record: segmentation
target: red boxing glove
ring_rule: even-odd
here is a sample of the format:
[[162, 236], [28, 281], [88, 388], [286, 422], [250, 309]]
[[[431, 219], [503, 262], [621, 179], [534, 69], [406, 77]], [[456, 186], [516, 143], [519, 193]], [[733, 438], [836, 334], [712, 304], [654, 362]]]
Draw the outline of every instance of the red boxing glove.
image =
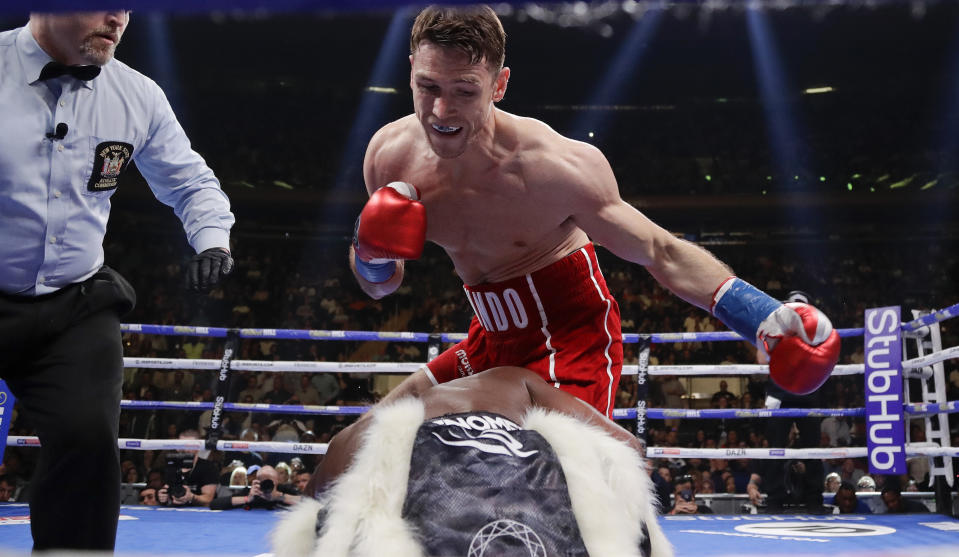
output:
[[353, 243], [357, 258], [365, 262], [377, 264], [395, 260], [419, 258], [424, 250], [426, 230], [426, 213], [424, 205], [418, 201], [419, 195], [415, 187], [405, 182], [393, 182], [373, 192], [357, 220]]
[[829, 377], [838, 360], [840, 347], [840, 338], [827, 317], [813, 306], [803, 303], [795, 302], [784, 304], [801, 317], [801, 326], [796, 330], [787, 330], [785, 335], [781, 337], [769, 353], [769, 362], [770, 376], [775, 383], [788, 392], [799, 395], [808, 394], [818, 389]]

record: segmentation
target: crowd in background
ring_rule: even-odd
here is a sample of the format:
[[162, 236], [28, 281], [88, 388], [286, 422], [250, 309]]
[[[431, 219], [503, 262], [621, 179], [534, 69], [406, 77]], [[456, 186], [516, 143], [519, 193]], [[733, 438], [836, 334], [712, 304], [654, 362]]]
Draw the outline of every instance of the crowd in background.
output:
[[[182, 270], [175, 245], [166, 247], [152, 234], [117, 234], [124, 242], [107, 245], [108, 255], [136, 287], [140, 297], [137, 309], [124, 321], [138, 323], [337, 330], [403, 330], [421, 332], [465, 332], [471, 313], [459, 281], [442, 252], [431, 246], [421, 260], [409, 263], [405, 285], [394, 295], [376, 302], [360, 291], [342, 261], [343, 242], [312, 242], [283, 239], [234, 238], [237, 268], [228, 282], [204, 298], [182, 292]], [[957, 266], [955, 253], [943, 253], [937, 243], [919, 242], [891, 253], [882, 243], [831, 247], [814, 267], [795, 264], [773, 246], [711, 246], [712, 250], [741, 276], [776, 295], [803, 288], [839, 328], [861, 327], [866, 307], [900, 304], [905, 308], [937, 308], [957, 295], [950, 273]], [[599, 257], [610, 287], [621, 307], [624, 332], [724, 331], [725, 327], [716, 319], [670, 294], [639, 267], [622, 261], [600, 248]], [[233, 374], [228, 402], [318, 405], [369, 405], [386, 393], [377, 391], [371, 374], [239, 372]], [[425, 362], [425, 345], [413, 343], [375, 343], [249, 339], [242, 341], [238, 359], [324, 361], [398, 361]], [[648, 386], [647, 405], [658, 408], [763, 408], [763, 377], [728, 378], [716, 392], [701, 393], [701, 381], [678, 377], [653, 377]], [[227, 411], [222, 422], [223, 439], [325, 442], [352, 420], [349, 416], [292, 415]], [[761, 419], [703, 420], [650, 421], [648, 444], [712, 448], [768, 447]], [[125, 400], [213, 401], [216, 379], [213, 372], [127, 368], [123, 387]], [[653, 462], [654, 476], [690, 476], [699, 493], [745, 493], [750, 470], [747, 460], [694, 460]], [[174, 439], [187, 430], [207, 431], [211, 412], [131, 409], [122, 412], [120, 437]], [[650, 364], [755, 363], [755, 349], [743, 342], [653, 344]], [[220, 358], [224, 347], [222, 338], [125, 334], [126, 356], [181, 358]], [[863, 407], [862, 376], [832, 377], [821, 390], [824, 407]], [[831, 418], [823, 420], [820, 446], [864, 446], [864, 419]], [[164, 456], [147, 451], [125, 451], [124, 481], [131, 483], [157, 481]], [[22, 487], [28, 479], [34, 452], [8, 449], [7, 475], [18, 478]], [[826, 472], [838, 472], [844, 480], [857, 481], [867, 467], [863, 458], [827, 463]], [[635, 407], [638, 390], [634, 375], [622, 377], [616, 407]], [[861, 363], [864, 356], [860, 340], [844, 341], [840, 363]], [[925, 459], [913, 459], [904, 485], [924, 486]], [[959, 399], [959, 371], [947, 366], [949, 400]], [[941, 325], [945, 347], [958, 344], [956, 325], [948, 320]], [[265, 453], [245, 464], [277, 464], [294, 456]], [[10, 435], [31, 435], [30, 422], [18, 414]], [[625, 362], [636, 362], [636, 344], [625, 344]], [[313, 455], [303, 455], [299, 463], [309, 471], [317, 463]], [[923, 434], [922, 428], [913, 428], [913, 440]], [[228, 464], [234, 455], [217, 456]]]

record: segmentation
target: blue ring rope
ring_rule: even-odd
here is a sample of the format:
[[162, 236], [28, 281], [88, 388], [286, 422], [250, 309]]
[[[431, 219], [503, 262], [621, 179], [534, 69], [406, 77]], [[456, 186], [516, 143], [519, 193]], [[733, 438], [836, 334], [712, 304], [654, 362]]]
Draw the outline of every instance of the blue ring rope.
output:
[[[673, 418], [708, 419], [787, 418], [824, 417], [865, 417], [865, 408], [833, 409], [825, 408], [803, 409], [680, 409], [651, 408], [646, 410], [649, 419], [669, 419]], [[259, 412], [269, 412], [308, 415], [360, 415], [369, 410], [370, 406], [312, 406], [279, 404], [247, 403], [224, 403], [224, 411]], [[213, 409], [214, 403], [210, 402], [145, 401], [123, 400], [120, 407], [127, 409], [147, 409], [208, 410]], [[905, 411], [910, 414], [959, 413], [959, 401], [950, 401], [942, 404], [925, 403], [904, 405]], [[613, 419], [636, 419], [636, 408], [618, 408], [613, 410]]]
[[[267, 338], [299, 340], [389, 341], [422, 342], [429, 342], [434, 335], [428, 333], [406, 332], [354, 331], [242, 328], [238, 330], [240, 338]], [[127, 333], [145, 333], [149, 334], [216, 337], [225, 337], [230, 329], [219, 327], [205, 327], [140, 324], [122, 324], [121, 331]], [[658, 333], [650, 334], [652, 343], [700, 342], [723, 341], [742, 341], [743, 337], [732, 331], [716, 331], [714, 332]], [[905, 323], [901, 326], [904, 331], [914, 331], [929, 325], [959, 316], [959, 303], [953, 305]], [[440, 340], [445, 343], [458, 342], [466, 338], [466, 333], [440, 333]], [[863, 336], [863, 328], [836, 329], [841, 338]], [[639, 334], [623, 334], [623, 343], [638, 343]]]

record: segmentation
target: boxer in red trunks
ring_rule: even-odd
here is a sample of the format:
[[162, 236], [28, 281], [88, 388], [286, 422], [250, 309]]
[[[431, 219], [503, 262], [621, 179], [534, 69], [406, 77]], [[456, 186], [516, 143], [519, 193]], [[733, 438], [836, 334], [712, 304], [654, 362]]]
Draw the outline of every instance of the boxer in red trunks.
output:
[[543, 269], [501, 282], [464, 287], [475, 314], [470, 326], [468, 337], [430, 362], [426, 371], [435, 385], [497, 366], [516, 365], [530, 369], [555, 386], [587, 402], [610, 418], [616, 389], [620, 378], [623, 356], [620, 313], [617, 304], [608, 291], [591, 243]]
[[[525, 365], [556, 386], [582, 398], [608, 416], [619, 379], [622, 354], [618, 309], [609, 295], [589, 245], [592, 238], [619, 257], [644, 266], [654, 278], [679, 297], [714, 314], [747, 339], [772, 352], [780, 342], [787, 348], [771, 353], [771, 368], [778, 365], [785, 388], [815, 388], [828, 376], [838, 356], [838, 337], [812, 339], [804, 332], [811, 321], [829, 322], [815, 310], [797, 312], [734, 276], [731, 270], [707, 251], [660, 228], [621, 198], [609, 162], [596, 147], [561, 136], [542, 122], [509, 114], [494, 106], [504, 97], [511, 70], [505, 66], [505, 32], [490, 7], [430, 7], [419, 13], [411, 33], [411, 81], [415, 113], [385, 125], [370, 140], [364, 163], [364, 177], [370, 197], [357, 222], [349, 259], [360, 286], [375, 299], [394, 292], [404, 280], [403, 260], [418, 258], [427, 239], [445, 248], [476, 312], [468, 340], [447, 352], [407, 381], [446, 381], [496, 365]], [[563, 362], [563, 376], [556, 376], [556, 360]]]

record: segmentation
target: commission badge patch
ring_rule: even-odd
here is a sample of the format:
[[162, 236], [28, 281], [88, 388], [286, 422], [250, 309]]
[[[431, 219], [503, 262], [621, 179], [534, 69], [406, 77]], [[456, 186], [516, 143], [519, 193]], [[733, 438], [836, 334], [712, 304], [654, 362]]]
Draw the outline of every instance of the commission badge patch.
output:
[[133, 150], [132, 144], [115, 141], [107, 141], [97, 145], [94, 153], [95, 157], [92, 174], [88, 183], [88, 191], [95, 192], [117, 189], [119, 176], [126, 170], [132, 158]]

